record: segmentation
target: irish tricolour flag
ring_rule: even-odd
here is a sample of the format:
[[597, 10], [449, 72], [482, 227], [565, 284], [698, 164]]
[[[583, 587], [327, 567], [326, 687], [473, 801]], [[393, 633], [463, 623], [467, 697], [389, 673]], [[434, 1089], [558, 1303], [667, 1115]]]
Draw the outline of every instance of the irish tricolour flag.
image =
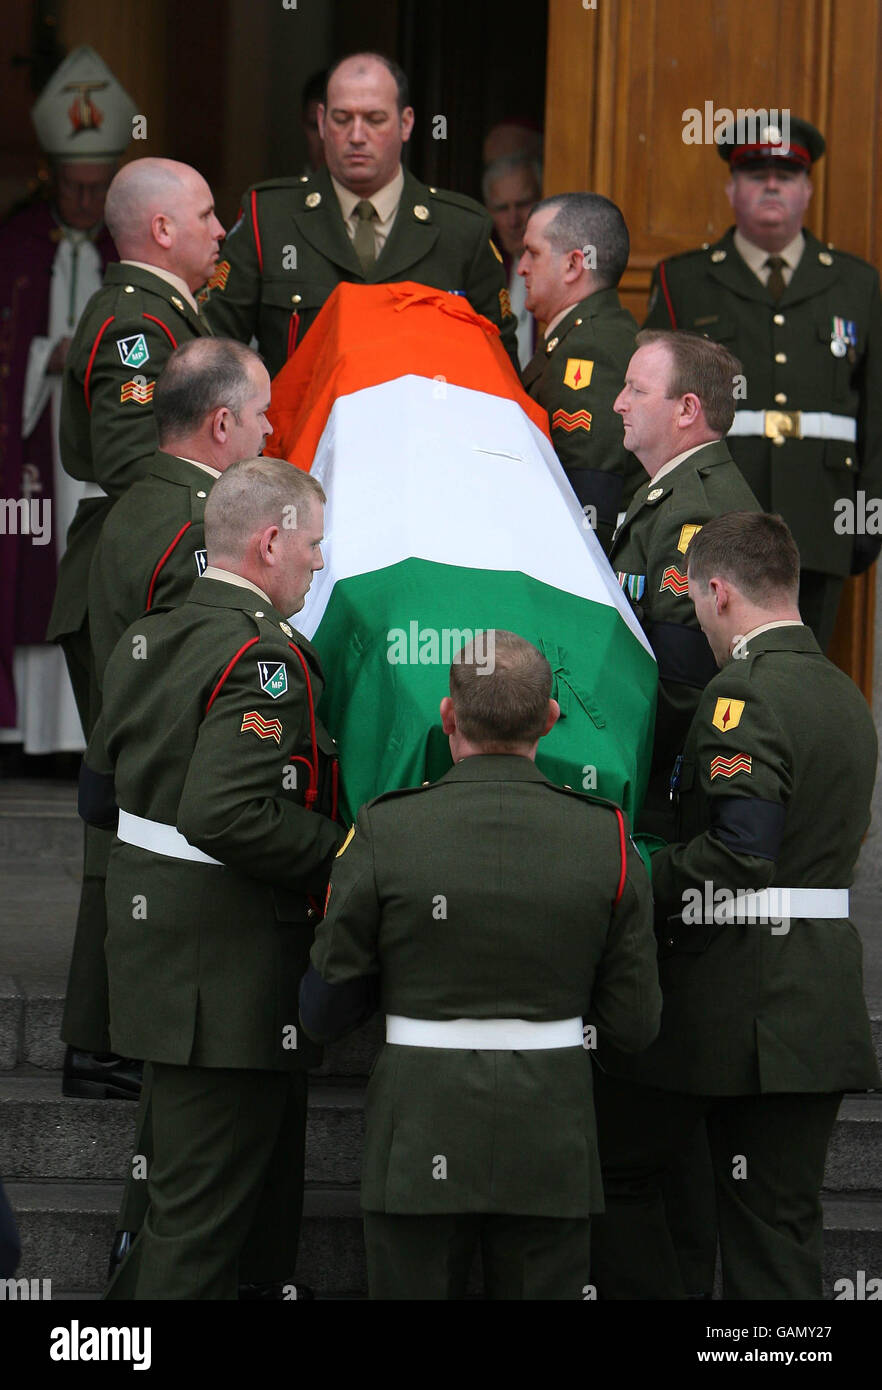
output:
[[437, 778], [451, 765], [448, 744], [440, 726], [439, 702], [447, 690], [449, 664], [465, 638], [478, 635], [478, 653], [493, 657], [483, 633], [508, 628], [533, 642], [550, 660], [563, 717], [539, 746], [538, 763], [549, 779], [613, 799], [633, 818], [643, 794], [654, 719], [656, 668], [653, 656], [551, 447], [545, 414], [523, 393], [493, 325], [473, 311], [463, 298], [410, 283], [391, 285], [338, 287], [273, 385], [272, 436], [267, 450], [313, 472], [327, 492], [325, 568], [316, 575], [296, 625], [318, 648], [328, 683], [320, 712], [340, 748], [344, 809], [351, 819], [362, 802], [385, 791]]

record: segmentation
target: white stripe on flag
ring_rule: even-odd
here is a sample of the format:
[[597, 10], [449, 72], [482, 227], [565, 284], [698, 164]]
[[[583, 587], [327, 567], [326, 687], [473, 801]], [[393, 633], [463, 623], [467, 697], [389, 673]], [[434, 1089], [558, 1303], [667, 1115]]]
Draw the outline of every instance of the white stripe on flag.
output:
[[325, 520], [324, 569], [315, 575], [303, 610], [296, 616], [297, 628], [310, 638], [315, 635], [335, 582], [414, 558], [460, 567], [522, 572], [553, 587], [618, 610], [647, 652], [651, 650], [550, 444], [515, 402], [476, 390], [416, 376], [407, 376], [337, 398], [319, 443], [311, 471], [329, 494]]

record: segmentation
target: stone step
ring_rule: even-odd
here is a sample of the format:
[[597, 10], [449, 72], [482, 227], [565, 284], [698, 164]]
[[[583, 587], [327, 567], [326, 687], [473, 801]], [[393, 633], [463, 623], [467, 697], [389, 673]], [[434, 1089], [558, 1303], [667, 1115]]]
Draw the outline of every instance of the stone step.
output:
[[[130, 1101], [78, 1100], [62, 1097], [60, 1075], [48, 1076], [25, 1072], [0, 1077], [0, 1175], [23, 1182], [84, 1180], [92, 1182], [116, 1181], [123, 1179], [131, 1158], [136, 1108]], [[311, 1086], [307, 1127], [306, 1181], [345, 1185], [359, 1182], [363, 1129], [363, 1089], [319, 1084]]]
[[849, 1095], [844, 1098], [828, 1147], [824, 1184], [825, 1190], [834, 1193], [857, 1192], [878, 1192], [882, 1198], [882, 1091], [860, 1095]]
[[[0, 1076], [0, 1174], [22, 1181], [120, 1181], [130, 1160], [136, 1106], [128, 1101], [71, 1100], [60, 1095], [60, 1076], [23, 1072]], [[364, 1088], [350, 1085], [330, 1085], [322, 1081], [311, 1086], [307, 1131], [307, 1181], [325, 1184], [353, 1185], [359, 1181], [364, 1128]], [[882, 1193], [882, 1093], [845, 1097], [833, 1134], [825, 1177], [825, 1191], [845, 1193]]]
[[[15, 1277], [51, 1281], [54, 1297], [96, 1298], [105, 1284], [108, 1253], [112, 1242], [121, 1190], [121, 1184], [7, 1182], [6, 1189], [22, 1237], [22, 1260]], [[320, 1296], [353, 1297], [365, 1295], [366, 1281], [360, 1204], [357, 1189], [328, 1189], [316, 1186], [306, 1188], [301, 1244], [295, 1278], [311, 1286]], [[829, 1299], [859, 1292], [882, 1268], [882, 1203], [878, 1200], [831, 1196], [824, 1199], [824, 1296]]]
[[833, 1287], [839, 1280], [851, 1280], [856, 1290], [865, 1285], [867, 1279], [882, 1277], [882, 1200], [877, 1196], [825, 1195], [823, 1199], [824, 1217], [824, 1295], [828, 1298], [847, 1296], [848, 1286]]
[[0, 782], [0, 860], [7, 858], [11, 860], [81, 859], [83, 848], [83, 824], [77, 813], [77, 788], [74, 782], [31, 781], [25, 779]]
[[[119, 1183], [22, 1183], [13, 1181], [5, 1184], [22, 1240], [22, 1259], [15, 1278], [51, 1279], [54, 1296], [95, 1297], [103, 1289], [122, 1188]], [[357, 1189], [331, 1190], [309, 1186], [305, 1192], [303, 1225], [296, 1278], [314, 1289], [320, 1295], [357, 1296], [367, 1290], [360, 1208]]]

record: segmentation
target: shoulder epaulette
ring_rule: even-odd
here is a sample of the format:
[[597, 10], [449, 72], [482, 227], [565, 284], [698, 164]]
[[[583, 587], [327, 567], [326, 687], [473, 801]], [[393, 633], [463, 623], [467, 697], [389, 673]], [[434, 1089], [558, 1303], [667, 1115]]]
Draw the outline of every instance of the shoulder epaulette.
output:
[[390, 790], [374, 798], [366, 804], [369, 809], [381, 803], [400, 797], [421, 792], [428, 791], [439, 784], [436, 782], [426, 782], [420, 786], [412, 787], [406, 787]]
[[432, 187], [428, 191], [436, 201], [452, 205], [475, 214], [485, 219], [488, 215], [485, 208], [470, 197], [450, 190]]
[[621, 814], [621, 809], [615, 802], [610, 799], [599, 796], [597, 794], [568, 786], [549, 782], [549, 786], [556, 791], [577, 799], [582, 802], [586, 802], [612, 811]]
[[281, 189], [290, 190], [305, 187], [310, 183], [310, 178], [307, 174], [302, 176], [288, 176], [262, 181], [251, 186], [246, 192], [246, 199], [253, 192], [261, 193]]
[[700, 246], [687, 249], [663, 258], [663, 263], [667, 266], [675, 264], [680, 265], [692, 259], [707, 259], [715, 251], [721, 249], [719, 241], [715, 243], [705, 243]]
[[843, 260], [855, 263], [862, 268], [876, 274], [876, 267], [865, 259], [856, 254], [840, 248], [831, 243], [825, 243], [822, 249], [826, 250], [829, 255], [833, 256], [834, 263], [839, 260]]

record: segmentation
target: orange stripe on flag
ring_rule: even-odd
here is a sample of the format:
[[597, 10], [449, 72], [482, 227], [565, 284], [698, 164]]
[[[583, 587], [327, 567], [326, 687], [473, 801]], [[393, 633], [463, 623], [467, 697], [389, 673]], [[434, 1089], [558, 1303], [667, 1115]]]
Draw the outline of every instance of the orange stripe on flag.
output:
[[[406, 281], [383, 285], [340, 284], [332, 293], [305, 337], [273, 381], [271, 406], [267, 416], [274, 427], [263, 454], [283, 458], [308, 472], [335, 399], [411, 374], [445, 385], [461, 386], [515, 401], [549, 440], [548, 415], [522, 388], [493, 323], [475, 312], [463, 297]], [[441, 308], [449, 319], [444, 335], [424, 331], [427, 319], [434, 328], [434, 316], [424, 313], [427, 307]]]

